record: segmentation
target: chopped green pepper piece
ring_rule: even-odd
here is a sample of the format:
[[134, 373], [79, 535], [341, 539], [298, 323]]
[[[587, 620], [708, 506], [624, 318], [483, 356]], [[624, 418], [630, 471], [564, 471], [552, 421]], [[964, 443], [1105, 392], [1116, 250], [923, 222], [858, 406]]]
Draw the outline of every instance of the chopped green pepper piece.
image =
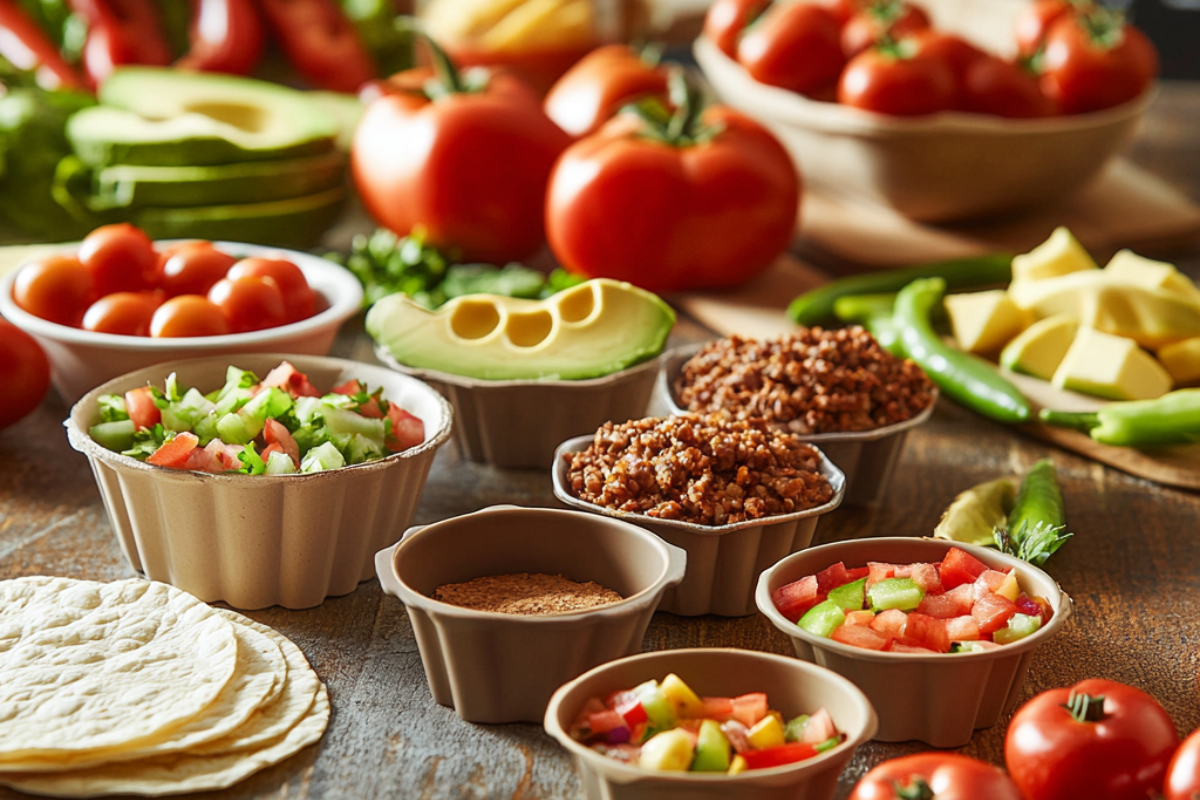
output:
[[891, 609], [899, 609], [903, 611], [908, 611], [918, 608], [924, 596], [924, 590], [910, 578], [887, 578], [874, 584], [867, 592], [872, 609], [878, 612]]
[[798, 622], [799, 627], [815, 635], [828, 638], [836, 628], [840, 627], [845, 621], [845, 611], [837, 604], [829, 599], [810, 608], [801, 618]]
[[831, 590], [828, 595], [828, 600], [832, 601], [847, 612], [863, 610], [865, 602], [866, 578], [862, 578]]

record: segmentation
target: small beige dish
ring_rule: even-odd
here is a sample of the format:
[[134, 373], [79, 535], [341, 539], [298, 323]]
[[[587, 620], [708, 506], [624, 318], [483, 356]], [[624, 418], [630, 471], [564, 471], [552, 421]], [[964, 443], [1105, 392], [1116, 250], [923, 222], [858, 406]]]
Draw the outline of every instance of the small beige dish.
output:
[[[924, 423], [932, 416], [936, 405], [936, 387], [935, 400], [918, 415], [902, 422], [868, 431], [840, 433], [799, 434], [803, 440], [817, 446], [845, 475], [846, 489], [844, 503], [849, 506], [872, 506], [878, 504], [886, 493], [910, 431]], [[689, 413], [679, 403], [674, 387], [687, 361], [699, 352], [704, 345], [694, 345], [674, 349], [664, 356], [657, 388], [658, 395], [672, 414]]]
[[[665, 591], [682, 580], [687, 555], [643, 530], [620, 521], [562, 510], [497, 506], [409, 530], [398, 544], [375, 554], [376, 571], [385, 592], [401, 598], [409, 613], [434, 701], [454, 709], [465, 720], [479, 723], [540, 722], [551, 694], [562, 683], [603, 662], [641, 651], [644, 632]], [[588, 610], [539, 616], [521, 616], [463, 608], [431, 599], [436, 587], [482, 577], [519, 573], [559, 574], [580, 582], [594, 581], [621, 594], [623, 601]]]
[[659, 609], [687, 617], [708, 614], [733, 617], [753, 614], [755, 609], [755, 584], [760, 573], [780, 558], [810, 546], [820, 517], [838, 507], [844, 498], [845, 476], [823, 453], [819, 470], [829, 481], [834, 493], [830, 502], [803, 511], [718, 526], [709, 526], [673, 520], [659, 519], [599, 506], [580, 499], [571, 494], [568, 474], [570, 455], [584, 450], [592, 443], [593, 435], [574, 437], [562, 443], [555, 452], [552, 476], [555, 496], [562, 502], [577, 509], [626, 521], [650, 530], [667, 542], [687, 551], [688, 569], [682, 583], [664, 598]]
[[[827, 667], [851, 680], [867, 694], [879, 715], [878, 741], [920, 740], [936, 748], [956, 748], [967, 744], [974, 730], [995, 725], [1003, 712], [1017, 704], [1034, 651], [1063, 627], [1071, 613], [1072, 602], [1047, 573], [1023, 561], [991, 549], [934, 539], [891, 537], [845, 541], [824, 545], [790, 556], [761, 575], [756, 596], [758, 606], [768, 619], [791, 638], [797, 657]], [[851, 568], [873, 561], [903, 564], [940, 561], [951, 548], [958, 547], [993, 568], [1013, 568], [1024, 591], [1047, 600], [1055, 612], [1049, 622], [1034, 634], [1010, 644], [982, 652], [923, 654], [878, 652], [850, 646], [809, 633], [785, 618], [772, 603], [773, 590], [842, 561]]]
[[481, 380], [435, 371], [410, 368], [401, 364], [381, 345], [374, 351], [379, 360], [401, 373], [421, 379], [445, 395], [453, 406], [457, 422], [453, 441], [463, 458], [504, 468], [545, 468], [558, 444], [566, 438], [590, 431], [607, 421], [623, 421], [643, 417], [653, 396], [660, 356], [613, 374], [589, 380]]
[[[430, 387], [387, 369], [346, 360], [311, 356], [260, 354], [212, 357], [160, 364], [121, 376], [90, 391], [73, 408], [65, 424], [71, 446], [88, 456], [117, 539], [132, 568], [144, 577], [174, 585], [208, 602], [223, 601], [238, 609], [257, 609], [275, 605], [296, 609], [317, 606], [327, 597], [347, 594], [374, 574], [373, 553], [395, 542], [412, 518], [437, 449], [450, 437], [452, 412], [445, 400]], [[261, 376], [286, 359], [322, 390], [355, 378], [384, 389], [384, 397], [421, 418], [425, 425], [425, 443], [380, 460], [323, 472], [280, 476], [202, 473], [157, 467], [106, 449], [88, 435], [89, 427], [99, 421], [98, 398], [105, 393], [119, 393], [151, 383], [161, 386], [168, 374], [175, 371], [180, 385], [212, 390], [222, 385], [230, 363]]]
[[[312, 317], [290, 324], [253, 332], [206, 337], [156, 338], [98, 333], [46, 321], [19, 308], [11, 296], [19, 268], [8, 273], [0, 283], [0, 315], [33, 336], [46, 352], [50, 360], [52, 384], [69, 404], [93, 387], [119, 375], [168, 360], [248, 353], [274, 352], [319, 355], [328, 354], [340, 326], [360, 309], [363, 297], [361, 284], [349, 271], [325, 259], [299, 252], [242, 243], [212, 242], [218, 249], [239, 257], [261, 257], [285, 259], [297, 265], [316, 294], [318, 311]], [[156, 245], [169, 246], [173, 241], [158, 241]], [[62, 249], [72, 254], [77, 246]]]
[[[704, 648], [671, 650], [637, 655], [600, 666], [559, 688], [551, 700], [544, 719], [545, 730], [576, 758], [586, 799], [595, 800], [831, 800], [836, 792], [838, 777], [858, 746], [874, 736], [878, 721], [869, 700], [850, 681], [820, 667], [783, 656], [747, 650]], [[659, 680], [674, 672], [701, 696], [733, 696], [753, 692], [767, 692], [769, 704], [787, 717], [812, 712], [821, 707], [827, 708], [838, 730], [846, 735], [842, 744], [813, 758], [793, 764], [732, 775], [648, 770], [603, 756], [569, 737], [570, 726], [588, 699], [631, 687], [648, 680]]]

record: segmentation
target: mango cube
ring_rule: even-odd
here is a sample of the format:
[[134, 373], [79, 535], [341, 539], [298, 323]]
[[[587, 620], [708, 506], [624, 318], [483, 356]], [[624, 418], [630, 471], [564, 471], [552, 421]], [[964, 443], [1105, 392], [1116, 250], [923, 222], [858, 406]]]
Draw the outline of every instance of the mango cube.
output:
[[1157, 354], [1159, 360], [1171, 376], [1176, 386], [1185, 386], [1200, 383], [1200, 337], [1194, 337], [1163, 347]]
[[684, 729], [675, 728], [658, 733], [643, 744], [639, 756], [638, 765], [644, 768], [661, 770], [680, 771], [688, 770], [692, 762], [694, 750], [692, 739]]
[[1141, 400], [1157, 398], [1170, 390], [1172, 386], [1171, 376], [1150, 354], [1138, 347], [1133, 340], [1082, 327], [1078, 333], [1067, 354], [1053, 376], [1052, 383], [1057, 387], [1116, 400]]
[[748, 740], [755, 749], [764, 749], [785, 744], [785, 730], [778, 717], [769, 714], [751, 728], [747, 736]]
[[675, 674], [671, 673], [662, 680], [659, 689], [673, 707], [676, 718], [697, 718], [703, 716], [703, 704], [701, 700], [687, 684]]
[[1010, 291], [1022, 285], [1068, 274], [1073, 272], [1098, 269], [1097, 264], [1069, 230], [1061, 226], [1056, 228], [1046, 241], [1028, 253], [1014, 257], [1012, 262], [1013, 286]]
[[1200, 290], [1195, 283], [1170, 263], [1152, 260], [1136, 254], [1129, 249], [1118, 251], [1105, 267], [1105, 273], [1120, 281], [1152, 289], [1162, 289], [1176, 293], [1195, 301], [1200, 301]]
[[980, 354], [996, 353], [1011, 339], [1020, 333], [1027, 326], [1027, 318], [1003, 289], [987, 291], [948, 295], [943, 302], [950, 319], [955, 338], [960, 348], [965, 351]]
[[1079, 322], [1070, 315], [1059, 314], [1037, 321], [1020, 333], [1006, 345], [1000, 355], [1000, 364], [1010, 370], [1050, 380], [1065, 356], [1079, 329]]

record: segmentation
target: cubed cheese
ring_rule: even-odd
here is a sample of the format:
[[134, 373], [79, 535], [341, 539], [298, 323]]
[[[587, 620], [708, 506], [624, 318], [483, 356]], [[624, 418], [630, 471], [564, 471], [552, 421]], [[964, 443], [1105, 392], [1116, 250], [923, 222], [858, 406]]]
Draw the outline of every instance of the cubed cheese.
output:
[[987, 291], [949, 295], [945, 297], [944, 304], [960, 349], [969, 352], [983, 354], [995, 354], [1011, 339], [1022, 331], [1027, 323], [1027, 316], [1013, 302], [1004, 290]]
[[1057, 387], [1117, 400], [1139, 400], [1156, 398], [1168, 392], [1172, 386], [1171, 376], [1150, 354], [1138, 347], [1133, 340], [1082, 327], [1051, 381]]

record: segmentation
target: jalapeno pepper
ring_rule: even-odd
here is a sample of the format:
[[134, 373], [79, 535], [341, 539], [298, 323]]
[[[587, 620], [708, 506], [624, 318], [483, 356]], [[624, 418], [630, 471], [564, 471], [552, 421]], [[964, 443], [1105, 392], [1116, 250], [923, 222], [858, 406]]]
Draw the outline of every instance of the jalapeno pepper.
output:
[[38, 86], [51, 91], [63, 89], [83, 90], [83, 82], [70, 65], [62, 58], [54, 44], [14, 0], [0, 0], [0, 56], [19, 70], [33, 72]]
[[905, 355], [899, 339], [899, 333], [894, 322], [894, 312], [895, 294], [850, 295], [837, 298], [833, 307], [835, 316], [841, 321], [860, 324], [870, 332], [883, 348], [894, 354], [902, 357]]
[[1030, 420], [1031, 411], [1027, 401], [1017, 388], [981, 360], [952, 348], [943, 343], [930, 322], [931, 311], [941, 302], [947, 284], [943, 278], [928, 278], [912, 282], [900, 291], [896, 299], [894, 321], [899, 329], [901, 344], [908, 356], [920, 366], [946, 395], [968, 408], [999, 421], [1007, 423], [1020, 423]]
[[1095, 412], [1068, 412], [1043, 409], [1038, 416], [1041, 421], [1051, 425], [1074, 428], [1086, 432], [1094, 441], [1115, 446], [1145, 448], [1200, 442], [1200, 389], [1183, 389], [1168, 393], [1156, 399], [1110, 403]]

